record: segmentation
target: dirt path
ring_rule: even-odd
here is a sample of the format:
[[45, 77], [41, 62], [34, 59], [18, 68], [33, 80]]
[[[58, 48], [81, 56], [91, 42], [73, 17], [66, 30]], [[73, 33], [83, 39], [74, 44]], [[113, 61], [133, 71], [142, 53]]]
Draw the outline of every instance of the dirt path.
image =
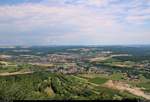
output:
[[119, 90], [122, 91], [127, 91], [137, 96], [140, 96], [146, 99], [150, 100], [150, 95], [147, 94], [143, 92], [140, 88], [134, 87], [132, 87], [128, 84], [121, 82], [109, 80], [110, 81], [108, 81], [102, 86], [106, 87]]
[[9, 73], [10, 72], [0, 73], [0, 76], [9, 76], [16, 75], [29, 74], [34, 73], [32, 72], [23, 72], [17, 71], [19, 72], [15, 72]]

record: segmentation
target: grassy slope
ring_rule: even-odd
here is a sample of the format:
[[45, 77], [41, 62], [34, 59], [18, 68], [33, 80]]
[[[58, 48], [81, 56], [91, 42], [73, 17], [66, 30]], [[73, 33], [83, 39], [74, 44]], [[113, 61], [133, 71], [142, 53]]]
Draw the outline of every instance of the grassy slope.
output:
[[[38, 72], [40, 73], [35, 73], [31, 75], [21, 75], [5, 77], [0, 77], [0, 99], [88, 99], [114, 99], [131, 98], [135, 98], [135, 96], [131, 94], [124, 92], [126, 93], [121, 93], [118, 91], [101, 87], [102, 86], [97, 86], [94, 84], [101, 84], [105, 82], [106, 81], [104, 78], [100, 78], [90, 79], [92, 80], [85, 79], [75, 76], [71, 75], [53, 74], [46, 72]], [[133, 97], [128, 97], [131, 96]]]

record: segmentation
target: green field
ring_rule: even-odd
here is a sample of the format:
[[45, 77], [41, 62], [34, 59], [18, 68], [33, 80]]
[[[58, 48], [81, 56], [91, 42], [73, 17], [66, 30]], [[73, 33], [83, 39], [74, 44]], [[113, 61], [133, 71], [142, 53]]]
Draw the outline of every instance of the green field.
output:
[[108, 79], [99, 77], [95, 77], [95, 78], [88, 80], [91, 82], [97, 84], [102, 84], [106, 82], [107, 80], [108, 82]]
[[144, 82], [146, 83], [142, 82], [137, 84], [138, 88], [139, 87], [145, 88], [143, 90], [147, 92], [150, 92], [150, 81], [148, 82]]
[[[0, 79], [0, 99], [5, 100], [16, 100], [34, 99], [38, 100], [39, 99], [83, 99], [87, 100], [94, 99], [114, 99], [117, 97], [119, 97], [119, 99], [126, 98], [128, 97], [124, 95], [124, 94], [112, 89], [103, 88], [99, 86], [99, 87], [92, 84], [90, 83], [99, 84], [106, 83], [107, 79], [98, 77], [93, 79], [91, 79], [88, 81], [85, 79], [75, 76], [71, 75], [53, 74], [52, 74], [48, 72], [40, 72], [29, 75], [18, 75], [14, 76], [2, 77]], [[128, 93], [128, 95], [133, 96], [132, 98], [137, 98], [133, 95]]]

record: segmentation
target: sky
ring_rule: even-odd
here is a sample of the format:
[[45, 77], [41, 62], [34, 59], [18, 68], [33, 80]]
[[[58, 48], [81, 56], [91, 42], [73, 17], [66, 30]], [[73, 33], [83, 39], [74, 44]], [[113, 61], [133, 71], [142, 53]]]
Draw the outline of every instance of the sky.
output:
[[0, 0], [0, 45], [118, 45], [139, 44], [150, 44], [150, 0]]

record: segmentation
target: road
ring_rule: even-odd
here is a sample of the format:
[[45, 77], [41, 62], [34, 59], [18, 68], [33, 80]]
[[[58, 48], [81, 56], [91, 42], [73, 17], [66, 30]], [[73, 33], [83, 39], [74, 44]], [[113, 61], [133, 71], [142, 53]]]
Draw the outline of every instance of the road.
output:
[[30, 71], [26, 72], [22, 72], [18, 71], [19, 72], [15, 72], [9, 73], [10, 72], [0, 73], [0, 76], [10, 76], [17, 75], [30, 74], [35, 73]]

